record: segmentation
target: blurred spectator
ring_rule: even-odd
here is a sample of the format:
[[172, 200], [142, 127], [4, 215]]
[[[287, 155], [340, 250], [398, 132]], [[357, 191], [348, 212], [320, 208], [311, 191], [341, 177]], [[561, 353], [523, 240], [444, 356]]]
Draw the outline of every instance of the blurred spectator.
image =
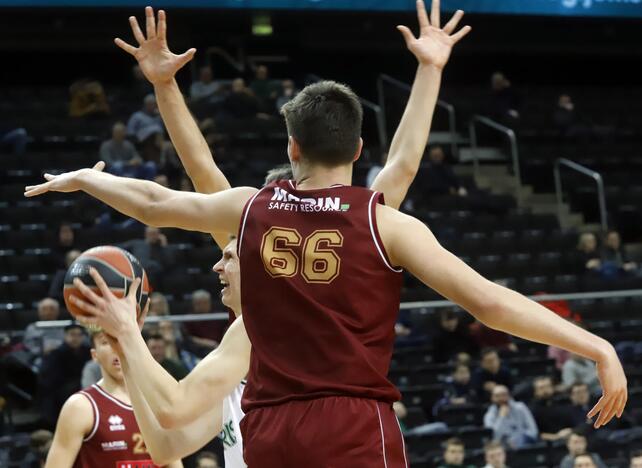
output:
[[586, 454], [575, 457], [573, 464], [573, 468], [597, 468], [597, 466], [592, 456], [592, 455]]
[[207, 451], [203, 451], [198, 454], [196, 458], [196, 468], [220, 468], [220, 463], [219, 465], [218, 457], [212, 452]]
[[183, 379], [188, 373], [188, 371], [182, 363], [173, 359], [168, 358], [166, 354], [166, 343], [164, 337], [158, 334], [152, 334], [147, 337], [146, 341], [149, 351], [157, 362], [171, 375], [177, 380]]
[[254, 119], [260, 111], [260, 103], [258, 99], [246, 85], [242, 78], [237, 78], [232, 83], [232, 91], [224, 100], [222, 106], [223, 111], [227, 118], [238, 120]]
[[577, 248], [579, 255], [579, 270], [583, 272], [593, 272], [598, 271], [601, 265], [600, 253], [597, 248], [597, 239], [595, 234], [586, 232], [580, 235]]
[[158, 184], [164, 187], [169, 188], [169, 180], [166, 174], [159, 174], [154, 177], [153, 181]]
[[85, 388], [90, 386], [98, 382], [102, 377], [102, 372], [99, 365], [97, 361], [91, 360], [84, 365], [81, 375], [81, 388]]
[[449, 308], [441, 310], [440, 317], [439, 326], [433, 336], [433, 357], [436, 362], [446, 362], [453, 358], [458, 353], [464, 352], [470, 355], [476, 354], [477, 350], [471, 338], [467, 328], [460, 320], [456, 308]]
[[463, 405], [475, 403], [477, 399], [477, 393], [475, 388], [472, 384], [470, 371], [468, 365], [458, 364], [455, 368], [444, 391], [443, 397], [437, 402], [433, 408], [433, 415], [438, 419], [440, 411], [445, 407], [452, 405]]
[[502, 442], [512, 449], [517, 449], [531, 445], [538, 440], [538, 429], [532, 414], [528, 408], [524, 403], [515, 401], [512, 399], [508, 388], [503, 385], [496, 385], [492, 392], [492, 404], [488, 409], [484, 417], [484, 426], [493, 430], [494, 438]]
[[212, 68], [209, 66], [202, 66], [199, 71], [199, 79], [193, 82], [190, 88], [190, 98], [193, 103], [201, 101], [210, 101], [222, 92], [221, 84], [214, 81], [213, 78]]
[[0, 151], [4, 148], [10, 148], [13, 155], [20, 155], [25, 152], [28, 141], [28, 134], [25, 128], [6, 128], [0, 127]]
[[127, 134], [135, 138], [138, 143], [143, 142], [147, 140], [152, 136], [156, 134], [162, 134], [164, 127], [158, 109], [155, 96], [152, 93], [144, 97], [143, 108], [133, 113], [127, 124]]
[[[214, 321], [210, 320], [201, 322], [185, 322], [184, 327], [185, 333], [190, 336], [196, 345], [201, 349], [196, 354], [202, 357], [203, 352], [207, 353], [207, 351], [216, 348], [224, 333], [225, 325], [224, 321]], [[212, 313], [212, 302], [210, 293], [202, 289], [193, 292], [192, 297], [192, 314], [207, 314]]]
[[53, 434], [51, 431], [40, 429], [31, 433], [30, 438], [30, 448], [33, 458], [36, 462], [36, 466], [40, 467], [44, 467], [47, 455], [51, 446], [53, 438]]
[[557, 100], [557, 106], [553, 115], [553, 124], [562, 136], [570, 138], [587, 138], [589, 135], [589, 126], [578, 117], [577, 111], [571, 97], [567, 94], [561, 94]]
[[504, 448], [500, 441], [489, 441], [484, 446], [484, 453], [486, 464], [483, 468], [509, 468], [506, 464], [506, 453]]
[[441, 146], [434, 146], [429, 149], [429, 156], [428, 167], [425, 176], [425, 182], [422, 186], [426, 193], [434, 195], [445, 195], [449, 194], [463, 196], [467, 196], [467, 192], [466, 188], [462, 186], [458, 178], [454, 172], [451, 165], [446, 162], [444, 150]]
[[66, 256], [69, 251], [77, 249], [75, 242], [75, 234], [71, 224], [64, 222], [59, 225], [58, 230], [57, 242], [52, 248], [52, 258], [54, 263], [57, 268], [65, 268], [66, 264]]
[[75, 82], [70, 86], [70, 95], [71, 97], [69, 109], [69, 113], [70, 117], [101, 117], [109, 114], [110, 110], [106, 95], [102, 85], [99, 81], [83, 79]]
[[596, 396], [601, 393], [600, 383], [598, 378], [596, 366], [594, 362], [581, 356], [572, 354], [570, 358], [564, 364], [562, 370], [562, 384], [567, 388], [571, 388], [572, 385], [576, 383], [583, 383], [587, 385], [591, 394]]
[[165, 295], [159, 292], [153, 292], [150, 296], [150, 307], [148, 312], [148, 316], [166, 316], [170, 314], [169, 303]]
[[491, 347], [501, 351], [506, 351], [517, 352], [517, 346], [512, 340], [511, 336], [503, 332], [488, 327], [476, 320], [469, 328], [471, 337], [473, 338], [479, 349], [489, 348]]
[[562, 460], [560, 464], [560, 468], [574, 468], [575, 458], [587, 454], [591, 456], [597, 468], [608, 468], [599, 455], [587, 452], [587, 438], [581, 431], [573, 431], [567, 440], [567, 444], [568, 453]]
[[117, 122], [112, 129], [112, 138], [101, 143], [100, 152], [100, 159], [106, 163], [108, 171], [118, 176], [130, 177], [149, 180], [153, 179], [156, 173], [156, 167], [154, 163], [150, 161], [144, 163], [132, 142], [126, 139], [127, 133], [127, 127], [121, 122]]
[[258, 98], [261, 104], [261, 110], [266, 111], [274, 108], [274, 103], [278, 96], [281, 85], [278, 81], [272, 80], [269, 77], [269, 71], [266, 65], [259, 65], [255, 71], [255, 77], [250, 84], [250, 88], [255, 96]]
[[638, 450], [630, 454], [630, 467], [628, 468], [642, 468], [642, 450]]
[[603, 277], [616, 277], [620, 271], [628, 273], [632, 272], [637, 269], [637, 264], [628, 259], [621, 243], [620, 233], [614, 230], [610, 230], [606, 235], [604, 242], [604, 247], [602, 253], [602, 265], [601, 272]]
[[166, 237], [157, 227], [145, 226], [145, 239], [135, 239], [124, 242], [119, 246], [128, 251], [138, 259], [149, 276], [151, 285], [159, 285], [160, 275], [170, 267], [174, 261], [173, 255], [171, 250], [167, 248], [168, 242]]
[[570, 435], [575, 424], [571, 409], [568, 404], [556, 404], [554, 397], [554, 388], [552, 378], [547, 376], [542, 376], [534, 379], [533, 384], [533, 391], [534, 397], [530, 407], [532, 413], [540, 433], [541, 440], [546, 441], [551, 441], [565, 439]]
[[80, 383], [82, 370], [85, 364], [90, 358], [90, 349], [86, 342], [86, 337], [83, 327], [77, 324], [71, 324], [64, 328], [64, 343], [44, 357], [39, 377], [39, 384], [41, 411], [45, 422], [53, 427], [62, 406], [66, 399], [81, 388]]
[[516, 127], [520, 120], [521, 99], [512, 87], [511, 83], [502, 72], [495, 72], [491, 77], [491, 92], [489, 109], [488, 110], [490, 117], [505, 125], [512, 127]]
[[296, 86], [293, 80], [288, 79], [281, 82], [281, 90], [279, 95], [276, 101], [276, 111], [279, 112], [284, 104], [288, 102], [297, 95], [299, 91]]
[[477, 391], [478, 397], [481, 401], [488, 401], [491, 394], [496, 385], [503, 385], [510, 389], [512, 386], [512, 381], [509, 370], [504, 368], [498, 353], [494, 348], [486, 348], [481, 354], [480, 368], [475, 371], [473, 375], [473, 384]]
[[587, 416], [592, 407], [591, 402], [591, 397], [588, 386], [584, 383], [575, 383], [570, 387], [571, 413], [571, 421], [574, 428], [585, 424], [590, 425], [591, 423]]
[[[51, 352], [63, 344], [65, 336], [64, 331], [58, 327], [45, 328], [36, 326], [36, 323], [32, 323], [27, 326], [23, 339], [23, 343], [25, 347], [32, 356], [32, 358], [38, 358]], [[38, 304], [38, 321], [53, 321], [58, 320], [60, 313], [60, 309], [59, 302], [52, 298], [44, 298]]]
[[147, 95], [154, 92], [153, 86], [147, 79], [138, 64], [135, 64], [132, 68], [132, 79], [131, 92], [130, 97], [138, 101], [143, 99]]
[[461, 439], [455, 438], [451, 438], [446, 441], [443, 456], [443, 463], [437, 468], [457, 468], [455, 467], [475, 468], [471, 465], [464, 465], [465, 453], [465, 447]]
[[67, 252], [65, 256], [65, 263], [64, 268], [59, 268], [55, 273], [49, 288], [48, 297], [52, 297], [60, 302], [64, 299], [63, 295], [64, 281], [65, 276], [68, 269], [75, 260], [81, 255], [81, 250], [74, 249]]
[[163, 321], [158, 323], [158, 333], [164, 338], [166, 345], [166, 357], [181, 362], [186, 369], [190, 371], [198, 364], [199, 358], [184, 347], [182, 335], [173, 322], [167, 321]]

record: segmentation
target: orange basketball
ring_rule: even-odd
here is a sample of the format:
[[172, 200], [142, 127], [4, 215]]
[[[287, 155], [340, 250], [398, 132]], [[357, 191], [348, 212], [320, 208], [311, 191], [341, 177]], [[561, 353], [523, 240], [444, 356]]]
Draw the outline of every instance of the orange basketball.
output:
[[82, 316], [83, 312], [70, 301], [71, 296], [76, 296], [83, 299], [83, 295], [79, 292], [73, 283], [75, 278], [79, 278], [89, 287], [100, 295], [100, 292], [89, 272], [91, 266], [96, 269], [116, 297], [123, 297], [127, 295], [135, 278], [141, 278], [142, 282], [136, 295], [138, 305], [137, 310], [139, 315], [147, 301], [150, 290], [148, 278], [140, 262], [128, 252], [120, 248], [112, 246], [98, 246], [85, 251], [77, 258], [69, 268], [65, 276], [63, 296], [68, 311], [74, 316]]

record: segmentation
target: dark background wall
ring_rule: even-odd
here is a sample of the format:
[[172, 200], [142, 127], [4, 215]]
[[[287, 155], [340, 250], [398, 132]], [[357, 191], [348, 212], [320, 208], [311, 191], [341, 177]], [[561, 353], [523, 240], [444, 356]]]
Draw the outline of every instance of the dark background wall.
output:
[[[406, 13], [298, 12], [281, 11], [269, 13], [275, 34], [265, 37], [252, 36], [251, 29], [254, 11], [168, 10], [171, 48], [178, 52], [194, 45], [201, 50], [196, 61], [203, 61], [203, 50], [209, 46], [220, 46], [233, 54], [282, 54], [289, 57], [291, 65], [275, 66], [276, 73], [300, 74], [311, 72], [353, 83], [367, 94], [375, 75], [382, 71], [410, 81], [414, 67], [413, 59], [405, 50], [401, 37], [395, 29], [396, 24], [416, 25], [415, 15]], [[498, 69], [504, 70], [516, 84], [639, 84], [639, 74], [634, 72], [642, 58], [642, 47], [638, 38], [642, 20], [469, 15], [464, 22], [473, 26], [473, 32], [458, 48], [448, 68], [446, 79], [449, 84], [485, 84], [491, 72]], [[0, 13], [0, 83], [9, 84], [27, 83], [66, 84], [80, 76], [94, 76], [111, 85], [128, 79], [132, 59], [115, 47], [112, 40], [116, 35], [132, 41], [126, 17], [135, 14], [142, 18], [141, 9], [2, 9]], [[232, 77], [233, 71], [219, 68], [218, 76]]]

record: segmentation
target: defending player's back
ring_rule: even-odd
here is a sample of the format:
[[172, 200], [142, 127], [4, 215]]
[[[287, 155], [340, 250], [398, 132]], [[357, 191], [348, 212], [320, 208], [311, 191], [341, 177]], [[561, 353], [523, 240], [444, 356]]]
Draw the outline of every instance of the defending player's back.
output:
[[[382, 202], [382, 195], [361, 187], [339, 186], [315, 190], [297, 190], [292, 181], [278, 181], [264, 188], [246, 207], [240, 232], [239, 244], [242, 278], [242, 304], [247, 332], [253, 345], [251, 367], [244, 399], [244, 410], [299, 399], [309, 399], [332, 395], [356, 396], [392, 402], [399, 399], [398, 390], [386, 379], [394, 340], [394, 322], [397, 315], [402, 279], [401, 272], [389, 263], [379, 237], [376, 222], [376, 204]], [[273, 304], [269, 311], [265, 311], [265, 304]]]

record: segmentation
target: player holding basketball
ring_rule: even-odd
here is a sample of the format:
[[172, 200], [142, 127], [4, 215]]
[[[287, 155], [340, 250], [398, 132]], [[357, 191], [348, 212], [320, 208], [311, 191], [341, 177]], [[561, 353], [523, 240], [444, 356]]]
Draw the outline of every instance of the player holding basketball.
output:
[[[60, 413], [53, 441], [47, 457], [46, 468], [93, 468], [97, 467], [114, 468], [155, 468], [136, 420], [129, 398], [118, 356], [110, 344], [106, 334], [101, 332], [91, 333], [92, 346], [92, 358], [100, 364], [102, 378], [98, 383], [71, 396], [65, 403]], [[167, 462], [168, 468], [182, 468], [182, 461]], [[135, 301], [136, 288], [132, 288], [129, 298]]]
[[[179, 155], [197, 190], [206, 193], [212, 193], [231, 187], [215, 164], [209, 148], [187, 108], [174, 78], [175, 73], [193, 56], [193, 49], [182, 55], [174, 55], [169, 51], [165, 38], [165, 13], [160, 10], [158, 34], [150, 38], [143, 37], [135, 17], [130, 18], [132, 29], [139, 42], [139, 48], [135, 49], [117, 38], [116, 43], [125, 50], [133, 53], [150, 82], [154, 83], [161, 114]], [[212, 404], [212, 409], [199, 417], [200, 423], [183, 429], [180, 444], [168, 443], [166, 431], [155, 429], [155, 416], [138, 410], [139, 405], [146, 405], [135, 384], [139, 377], [129, 372], [124, 355], [122, 361], [135, 412], [151, 454], [158, 463], [185, 456], [204, 444], [220, 431], [224, 446], [226, 466], [235, 467], [245, 466], [242, 454], [242, 442], [239, 425], [242, 416], [241, 397], [245, 383], [241, 382], [224, 400], [222, 406]], [[440, 85], [441, 71], [436, 69], [427, 69], [417, 75], [404, 117], [393, 139], [390, 155], [383, 170], [373, 183], [373, 188], [385, 192], [388, 206], [398, 208], [415, 176], [424, 150]], [[223, 257], [214, 268], [227, 283], [222, 300], [238, 316], [240, 312], [238, 261], [235, 250], [235, 240], [226, 246], [227, 234], [212, 234], [223, 250]], [[241, 371], [238, 377], [229, 373], [224, 376], [228, 381], [237, 382], [243, 377], [249, 361], [249, 342], [244, 332], [234, 332], [226, 338], [226, 345], [215, 351], [218, 361], [227, 359], [231, 350], [241, 349], [228, 359], [245, 359], [244, 363], [235, 367]], [[292, 177], [290, 165], [269, 172], [267, 180]], [[418, 55], [419, 62], [429, 62], [431, 57]], [[153, 18], [153, 10], [148, 6], [145, 16]], [[215, 372], [210, 364], [206, 372], [211, 375]], [[231, 347], [228, 343], [237, 341], [239, 345]], [[195, 372], [205, 372], [202, 367]]]
[[[244, 397], [245, 417], [242, 422], [246, 462], [252, 466], [404, 466], [403, 441], [390, 404], [400, 396], [386, 378], [394, 338], [393, 327], [398, 309], [402, 267], [446, 297], [463, 306], [485, 325], [531, 340], [567, 349], [597, 362], [604, 395], [588, 415], [597, 416], [597, 428], [623, 412], [627, 398], [626, 379], [613, 347], [606, 341], [576, 327], [523, 296], [484, 279], [440, 245], [422, 222], [383, 205], [379, 193], [351, 186], [352, 165], [361, 153], [361, 106], [351, 90], [330, 81], [309, 86], [283, 109], [289, 133], [288, 153], [296, 180], [271, 184], [263, 189], [237, 188], [211, 195], [176, 192], [148, 182], [120, 178], [89, 169], [45, 178], [49, 182], [26, 189], [28, 197], [49, 191], [84, 191], [146, 224], [209, 232], [231, 232], [239, 229], [238, 246], [242, 284], [241, 290], [245, 327], [252, 343], [250, 373]], [[84, 304], [87, 322], [98, 324], [119, 341], [132, 372], [144, 374], [140, 387], [161, 424], [168, 426], [194, 421], [212, 399], [225, 396], [203, 392], [203, 384], [191, 385], [190, 376], [178, 383], [140, 357], [145, 346], [139, 332], [132, 333], [133, 314], [105, 313], [113, 299], [93, 299], [100, 307]], [[438, 2], [434, 2], [430, 23], [424, 11], [420, 16], [422, 32], [439, 28]], [[443, 28], [450, 42], [463, 35], [461, 31], [449, 37], [455, 27], [452, 21]], [[404, 30], [410, 48], [422, 46], [422, 42]]]

